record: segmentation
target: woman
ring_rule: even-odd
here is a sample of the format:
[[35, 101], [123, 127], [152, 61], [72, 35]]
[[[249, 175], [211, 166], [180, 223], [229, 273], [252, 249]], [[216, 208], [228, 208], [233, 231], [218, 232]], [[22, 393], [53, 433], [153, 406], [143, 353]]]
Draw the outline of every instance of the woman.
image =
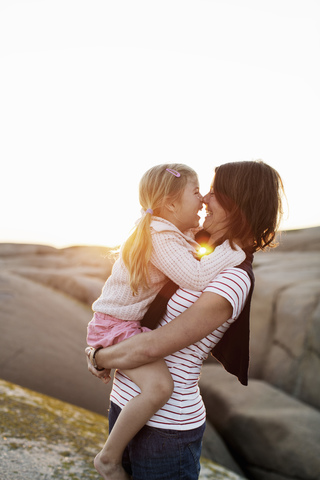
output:
[[[211, 281], [202, 292], [178, 289], [169, 300], [166, 312], [160, 322], [161, 328], [131, 338], [118, 345], [97, 351], [95, 357], [95, 365], [106, 370], [96, 371], [88, 361], [90, 371], [107, 383], [110, 368], [123, 369], [132, 368], [164, 357], [174, 381], [174, 391], [168, 403], [158, 411], [128, 445], [123, 458], [123, 466], [133, 479], [182, 479], [194, 480], [199, 477], [201, 444], [205, 423], [205, 409], [199, 392], [198, 381], [202, 363], [211, 351], [230, 373], [237, 375], [241, 383], [247, 384], [249, 352], [249, 310], [254, 281], [252, 270], [253, 252], [274, 246], [274, 239], [282, 211], [281, 198], [283, 187], [279, 174], [272, 168], [261, 161], [229, 163], [217, 167], [210, 192], [204, 197], [207, 213], [203, 226], [209, 237], [209, 244], [214, 247], [228, 239], [231, 245], [236, 244], [246, 252], [248, 259], [239, 267], [227, 269]], [[117, 369], [110, 398], [111, 402], [109, 421], [111, 429], [124, 404], [138, 393], [137, 387]]]

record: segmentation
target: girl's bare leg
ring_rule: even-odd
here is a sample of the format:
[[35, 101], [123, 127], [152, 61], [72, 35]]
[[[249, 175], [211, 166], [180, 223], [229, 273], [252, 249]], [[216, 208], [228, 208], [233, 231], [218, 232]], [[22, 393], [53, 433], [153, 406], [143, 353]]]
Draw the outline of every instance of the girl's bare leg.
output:
[[169, 400], [173, 390], [173, 381], [168, 369], [164, 360], [160, 360], [131, 370], [123, 370], [122, 372], [130, 378], [135, 384], [139, 386], [141, 393], [129, 401], [122, 410], [102, 450], [96, 457], [94, 461], [95, 468], [105, 480], [125, 480], [130, 479], [121, 466], [123, 452], [128, 443], [153, 415], [160, 408]]

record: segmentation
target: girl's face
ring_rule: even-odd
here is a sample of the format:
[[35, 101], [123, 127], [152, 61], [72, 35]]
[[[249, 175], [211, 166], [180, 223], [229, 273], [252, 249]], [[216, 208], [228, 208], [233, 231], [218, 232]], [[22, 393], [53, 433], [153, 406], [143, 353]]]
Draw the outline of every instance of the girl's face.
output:
[[173, 219], [171, 220], [181, 231], [185, 231], [189, 229], [198, 227], [200, 218], [198, 213], [202, 208], [203, 198], [199, 191], [199, 183], [197, 178], [189, 178], [188, 182], [179, 200], [172, 203], [173, 211]]
[[203, 228], [209, 233], [213, 236], [217, 233], [220, 237], [223, 233], [227, 223], [228, 218], [228, 214], [222, 207], [219, 203], [214, 193], [213, 185], [209, 193], [202, 199], [206, 205], [206, 210], [207, 214], [204, 221]]

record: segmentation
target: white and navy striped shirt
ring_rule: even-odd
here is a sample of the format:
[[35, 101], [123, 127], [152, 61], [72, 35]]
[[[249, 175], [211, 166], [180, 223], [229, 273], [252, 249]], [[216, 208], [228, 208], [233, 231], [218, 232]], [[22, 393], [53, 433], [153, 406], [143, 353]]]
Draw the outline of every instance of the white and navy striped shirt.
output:
[[[237, 268], [228, 268], [221, 273], [202, 291], [215, 293], [227, 299], [230, 303], [233, 309], [232, 317], [217, 329], [200, 341], [164, 358], [174, 381], [174, 390], [170, 399], [146, 424], [150, 426], [165, 429], [182, 430], [190, 430], [200, 426], [205, 422], [206, 413], [198, 385], [202, 364], [213, 348], [220, 340], [228, 328], [239, 316], [243, 308], [249, 292], [251, 283], [248, 275], [244, 270]], [[200, 296], [202, 292], [197, 292], [179, 288], [169, 301], [166, 313], [159, 325], [164, 326], [193, 304]], [[140, 389], [127, 376], [116, 370], [110, 399], [121, 408], [132, 398], [140, 393]]]

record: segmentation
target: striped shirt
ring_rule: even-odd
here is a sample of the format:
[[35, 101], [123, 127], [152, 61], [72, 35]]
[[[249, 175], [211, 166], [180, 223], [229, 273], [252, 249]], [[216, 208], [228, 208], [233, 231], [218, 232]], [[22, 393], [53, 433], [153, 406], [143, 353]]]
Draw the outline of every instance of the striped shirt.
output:
[[[205, 407], [200, 394], [198, 383], [203, 362], [208, 356], [212, 349], [220, 340], [228, 328], [239, 316], [243, 308], [250, 289], [250, 280], [248, 275], [244, 270], [237, 268], [230, 268], [225, 270], [212, 281], [208, 285], [203, 291], [215, 293], [227, 299], [231, 304], [233, 311], [231, 318], [218, 328], [200, 341], [166, 357], [165, 360], [174, 381], [174, 389], [170, 399], [147, 423], [147, 425], [158, 428], [178, 430], [189, 430], [199, 427], [204, 423], [206, 416]], [[169, 301], [166, 313], [161, 321], [159, 326], [164, 326], [193, 304], [200, 296], [202, 292], [198, 292], [179, 288]], [[121, 408], [132, 398], [140, 393], [140, 389], [125, 375], [121, 371], [116, 370], [110, 399]]]

